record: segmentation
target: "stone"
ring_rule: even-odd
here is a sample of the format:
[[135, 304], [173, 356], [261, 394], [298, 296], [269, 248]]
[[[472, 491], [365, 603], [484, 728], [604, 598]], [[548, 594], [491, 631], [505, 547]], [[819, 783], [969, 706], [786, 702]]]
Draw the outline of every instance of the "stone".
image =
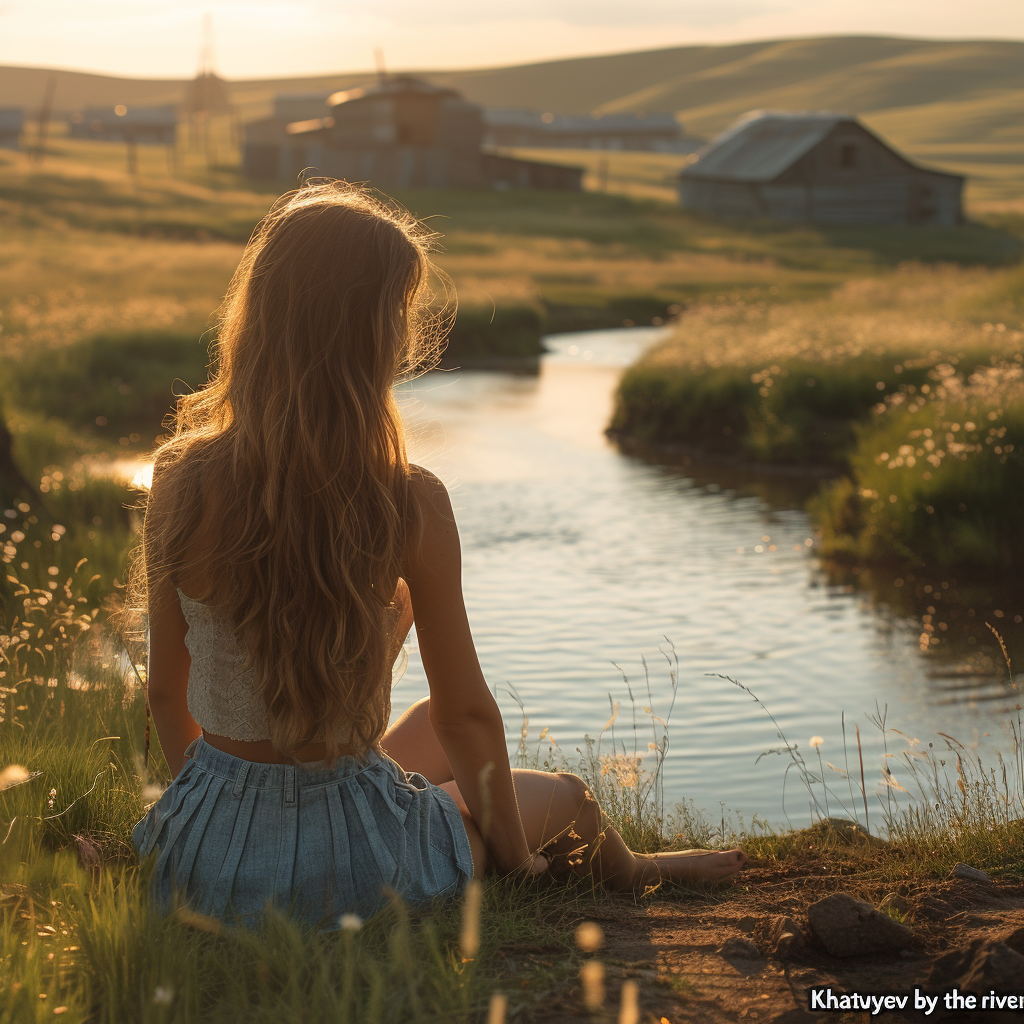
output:
[[865, 844], [873, 846], [888, 846], [887, 841], [871, 834], [857, 821], [842, 818], [828, 817], [818, 822], [812, 829], [832, 840], [845, 845], [856, 845]]
[[982, 883], [986, 883], [991, 881], [990, 877], [983, 871], [967, 864], [960, 862], [955, 865], [951, 872], [951, 877], [957, 878], [962, 880]]
[[758, 929], [756, 936], [762, 948], [780, 960], [786, 961], [794, 959], [806, 951], [807, 941], [803, 930], [791, 916], [779, 915], [765, 920]]
[[844, 893], [837, 893], [816, 902], [808, 908], [808, 918], [812, 934], [825, 951], [834, 956], [846, 957], [884, 953], [895, 953], [911, 945], [914, 937], [909, 929], [867, 903]]
[[974, 955], [968, 969], [960, 978], [958, 987], [978, 995], [988, 994], [992, 990], [1001, 995], [1008, 994], [1019, 994], [1024, 983], [1024, 957], [1005, 943], [992, 940], [984, 940]]
[[912, 908], [911, 903], [902, 895], [897, 892], [893, 892], [886, 895], [881, 902], [878, 909], [887, 913], [894, 911], [901, 916], [907, 916]]
[[743, 936], [730, 936], [723, 944], [718, 953], [727, 959], [734, 958], [749, 960], [756, 960], [761, 959], [761, 954], [753, 941]]
[[999, 940], [1018, 953], [1024, 956], [1024, 926], [1013, 929], [1008, 933], [999, 937]]

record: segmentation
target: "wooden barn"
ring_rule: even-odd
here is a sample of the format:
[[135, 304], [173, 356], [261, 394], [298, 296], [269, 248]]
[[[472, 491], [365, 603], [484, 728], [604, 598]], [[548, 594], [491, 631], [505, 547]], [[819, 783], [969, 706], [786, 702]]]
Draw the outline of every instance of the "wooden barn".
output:
[[673, 152], [693, 152], [704, 141], [685, 137], [680, 124], [672, 113], [633, 114], [627, 113], [601, 116], [552, 114], [520, 109], [494, 108], [485, 111], [485, 142], [491, 146], [535, 148], [539, 147], [634, 151]]
[[[496, 159], [483, 152], [483, 108], [464, 99], [459, 93], [405, 75], [378, 81], [372, 85], [333, 94], [327, 99], [323, 116], [292, 122], [280, 114], [245, 126], [243, 169], [250, 178], [294, 183], [305, 169], [313, 174], [369, 183], [382, 188], [492, 186], [500, 187], [556, 187], [579, 191], [583, 170], [521, 161], [523, 168], [512, 168], [510, 158]], [[547, 176], [540, 170], [547, 165], [553, 169]], [[280, 105], [281, 112], [289, 111], [288, 104]]]
[[24, 126], [24, 117], [22, 109], [17, 107], [0, 107], [0, 149], [20, 149], [20, 139]]
[[963, 220], [961, 200], [964, 177], [918, 166], [892, 148], [851, 116], [822, 112], [757, 111], [744, 116], [704, 148], [679, 176], [679, 193], [682, 206], [720, 218], [757, 218], [837, 224], [957, 224]]

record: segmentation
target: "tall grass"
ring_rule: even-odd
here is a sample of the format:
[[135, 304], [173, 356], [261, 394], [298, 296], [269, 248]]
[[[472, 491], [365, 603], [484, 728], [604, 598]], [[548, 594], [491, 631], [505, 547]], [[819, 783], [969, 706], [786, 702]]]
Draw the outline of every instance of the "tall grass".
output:
[[935, 568], [964, 567], [1000, 572], [1017, 571], [1024, 563], [1024, 540], [1019, 529], [1020, 510], [1024, 505], [1024, 369], [1020, 352], [1014, 361], [965, 371], [946, 363], [929, 371], [930, 386], [905, 385], [877, 406], [871, 419], [858, 427], [856, 448], [849, 456], [850, 475], [827, 487], [812, 507], [822, 530], [821, 549], [826, 554], [870, 561], [896, 558], [913, 561], [924, 555]]
[[256, 931], [238, 930], [182, 910], [165, 919], [152, 909], [146, 896], [148, 865], [137, 865], [130, 843], [130, 830], [168, 777], [156, 740], [145, 764], [145, 702], [125, 650], [101, 623], [100, 609], [76, 576], [54, 589], [26, 587], [12, 572], [14, 592], [4, 603], [0, 647], [0, 996], [0, 1022], [63, 1018], [89, 1022], [166, 1021], [335, 1020], [357, 1022], [471, 1020], [482, 1016], [494, 988], [507, 978], [502, 951], [516, 941], [533, 950], [520, 957], [522, 977], [543, 987], [562, 982], [575, 973], [571, 934], [582, 888], [547, 894], [525, 883], [509, 881], [489, 887], [484, 899], [479, 948], [466, 959], [459, 950], [459, 906], [438, 905], [431, 914], [412, 920], [399, 900], [369, 923], [347, 918], [339, 934], [321, 935], [271, 912]]
[[[510, 1014], [529, 1018], [543, 1000], [576, 987], [581, 955], [573, 947], [574, 926], [598, 894], [585, 882], [545, 889], [514, 881], [493, 881], [484, 890], [478, 938], [468, 943], [460, 906], [438, 905], [427, 915], [411, 919], [399, 901], [367, 923], [346, 917], [339, 933], [319, 935], [273, 912], [254, 931], [239, 930], [180, 908], [169, 917], [157, 915], [146, 898], [148, 865], [134, 862], [129, 831], [168, 775], [156, 742], [145, 763], [145, 700], [126, 652], [102, 623], [103, 616], [81, 575], [52, 587], [29, 588], [12, 572], [14, 593], [5, 600], [0, 656], [0, 1022], [52, 1020], [113, 1022], [338, 1020], [351, 1022], [483, 1020], [495, 992], [506, 993]], [[889, 742], [902, 737], [880, 771], [886, 790], [870, 821], [886, 841], [870, 847], [873, 871], [944, 870], [957, 859], [1000, 870], [1019, 862], [1024, 805], [1021, 721], [1014, 724], [1015, 751], [992, 769], [949, 736], [934, 749], [895, 732], [879, 714], [875, 723]], [[647, 666], [639, 693], [626, 676], [629, 706], [614, 705], [606, 728], [571, 759], [544, 733], [532, 749], [524, 716], [520, 762], [551, 769], [573, 768], [584, 775], [613, 823], [639, 851], [741, 840], [756, 856], [785, 857], [803, 834], [755, 827], [739, 836], [723, 821], [720, 829], [689, 808], [665, 809], [662, 775], [679, 675], [671, 645], [664, 651], [669, 705], [659, 715]], [[860, 781], [843, 766], [805, 758], [783, 735], [783, 746], [823, 826], [839, 815], [859, 819]]]

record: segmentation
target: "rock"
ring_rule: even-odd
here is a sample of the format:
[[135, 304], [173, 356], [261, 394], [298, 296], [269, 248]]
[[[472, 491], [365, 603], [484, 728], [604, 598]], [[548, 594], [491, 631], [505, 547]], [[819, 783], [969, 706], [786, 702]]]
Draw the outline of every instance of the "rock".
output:
[[818, 822], [810, 829], [825, 838], [844, 845], [867, 845], [877, 847], [889, 846], [887, 841], [871, 834], [858, 822], [849, 819], [829, 817]]
[[962, 862], [956, 864], [952, 870], [949, 876], [968, 881], [983, 883], [991, 881], [990, 877], [983, 871]]
[[844, 957], [899, 951], [909, 946], [913, 939], [911, 930], [870, 905], [847, 894], [837, 893], [820, 900], [809, 907], [808, 918], [813, 935], [825, 950], [833, 956]]
[[807, 950], [807, 942], [802, 933], [787, 931], [781, 934], [775, 946], [774, 955], [779, 961], [790, 961], [800, 958]]
[[783, 915], [764, 920], [759, 927], [755, 936], [763, 949], [780, 960], [787, 961], [798, 957], [807, 950], [807, 940], [803, 931], [793, 918]]
[[723, 944], [719, 951], [720, 955], [726, 958], [735, 958], [747, 960], [756, 960], [761, 959], [761, 954], [753, 941], [743, 936], [730, 936]]
[[978, 995], [988, 994], [992, 990], [999, 994], [1018, 994], [1024, 977], [1024, 957], [1004, 943], [992, 940], [984, 940], [974, 955], [968, 969], [960, 978], [958, 987]]
[[975, 939], [965, 948], [952, 950], [938, 957], [933, 963], [923, 989], [930, 994], [948, 991], [955, 986], [959, 986], [959, 980], [969, 969], [977, 953], [985, 940]]
[[1024, 956], [1024, 927], [1019, 927], [998, 938], [1000, 941], [1018, 953]]
[[735, 922], [737, 928], [741, 931], [747, 934], [751, 934], [755, 929], [758, 922], [757, 918], [747, 915]]
[[893, 911], [902, 916], [907, 916], [913, 907], [908, 900], [897, 892], [893, 892], [886, 895], [879, 905], [879, 910], [887, 913]]

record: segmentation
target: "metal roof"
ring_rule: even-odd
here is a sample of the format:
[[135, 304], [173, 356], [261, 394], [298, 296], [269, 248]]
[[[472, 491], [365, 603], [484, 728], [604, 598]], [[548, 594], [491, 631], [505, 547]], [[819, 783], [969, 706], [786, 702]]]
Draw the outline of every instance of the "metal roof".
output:
[[723, 133], [698, 152], [696, 161], [682, 171], [682, 176], [716, 178], [747, 182], [766, 182], [774, 179], [815, 146], [840, 122], [858, 123], [854, 116], [822, 111], [753, 111], [741, 117]]
[[460, 96], [455, 90], [435, 85], [425, 80], [408, 75], [397, 75], [380, 79], [365, 86], [335, 92], [326, 99], [327, 107], [333, 107], [346, 103], [372, 96], [376, 97], [380, 96], [415, 93], [456, 98]]

